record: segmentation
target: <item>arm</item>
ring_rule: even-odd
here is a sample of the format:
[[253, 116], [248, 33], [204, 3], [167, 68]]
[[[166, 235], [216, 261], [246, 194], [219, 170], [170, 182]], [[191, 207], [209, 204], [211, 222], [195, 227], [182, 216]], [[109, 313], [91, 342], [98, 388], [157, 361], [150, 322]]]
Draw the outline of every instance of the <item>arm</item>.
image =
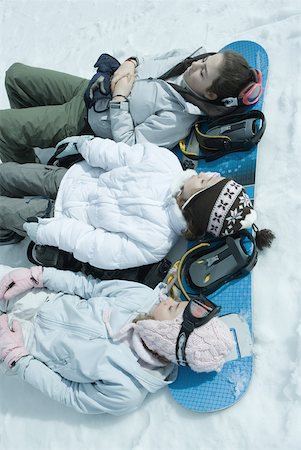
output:
[[38, 266], [34, 266], [29, 269], [26, 268], [14, 269], [4, 276], [0, 283], [0, 300], [3, 298], [8, 300], [33, 288], [40, 288], [45, 287], [54, 292], [61, 292], [78, 295], [82, 298], [89, 299], [102, 290], [99, 281], [90, 276], [89, 277], [85, 276], [80, 272], [76, 273], [69, 271], [63, 271], [52, 268]]
[[[136, 299], [139, 299], [138, 305], [141, 305], [141, 298], [145, 298], [153, 292], [151, 288], [136, 282], [121, 280], [102, 280], [96, 279], [92, 276], [87, 276], [80, 272], [63, 271], [53, 268], [44, 267], [43, 272], [43, 280], [44, 286], [51, 291], [77, 295], [83, 299], [89, 299], [95, 297], [111, 297], [115, 299], [120, 297], [123, 305], [124, 305], [124, 298], [127, 297], [127, 304], [130, 309], [134, 304], [134, 309], [137, 308], [137, 304]], [[141, 290], [141, 294], [136, 293]]]
[[147, 248], [146, 246], [129, 239], [126, 235], [119, 233], [108, 232], [100, 228], [96, 229], [92, 226], [74, 219], [63, 217], [59, 218], [45, 219], [39, 219], [39, 224], [37, 234], [37, 243], [43, 245], [48, 245], [55, 246], [65, 251], [73, 253], [74, 257], [83, 262], [88, 262], [93, 266], [105, 269], [121, 269], [153, 263], [158, 261], [164, 257], [170, 247], [170, 242], [162, 243], [160, 238], [160, 245], [156, 246], [154, 242], [151, 243], [151, 248]]
[[98, 137], [91, 140], [86, 140], [79, 147], [79, 151], [90, 166], [94, 167], [98, 167], [108, 171], [118, 167], [134, 165], [142, 161], [145, 156], [146, 149], [140, 145], [134, 148], [122, 142], [117, 143], [112, 140], [99, 138]]
[[56, 145], [55, 157], [59, 159], [68, 156], [80, 153], [90, 166], [101, 168], [107, 171], [117, 167], [135, 164], [139, 162], [143, 159], [145, 151], [145, 147], [139, 146], [134, 149], [130, 146], [122, 142], [117, 143], [110, 139], [105, 139], [88, 135], [86, 135], [65, 138]]
[[91, 276], [86, 276], [80, 272], [75, 273], [75, 272], [59, 270], [54, 268], [44, 267], [43, 270], [43, 281], [44, 287], [50, 290], [56, 292], [63, 292], [67, 294], [73, 294], [77, 295], [82, 298], [88, 299], [94, 296], [94, 293], [97, 287], [99, 292], [99, 285], [102, 283]]
[[139, 407], [148, 392], [140, 386], [139, 387], [125, 374], [121, 371], [114, 370], [110, 374], [110, 380], [104, 380], [93, 383], [82, 383], [72, 382], [62, 377], [58, 374], [54, 372], [41, 362], [35, 359], [31, 355], [20, 359], [13, 370], [16, 375], [52, 399], [57, 401], [82, 413], [91, 414], [109, 413], [115, 415], [121, 415], [133, 411]]
[[110, 108], [111, 127], [114, 141], [119, 142], [123, 142], [129, 145], [133, 145], [139, 143], [150, 142], [157, 145], [171, 149], [182, 139], [189, 134], [193, 121], [193, 116], [190, 117], [188, 114], [180, 114], [180, 111], [176, 112], [162, 110], [150, 116], [143, 122], [135, 127], [129, 110], [129, 106], [128, 102], [124, 102], [117, 108], [111, 101]]
[[119, 68], [115, 71], [111, 82], [111, 88], [113, 96], [115, 91], [116, 85], [121, 79], [125, 77], [129, 79], [131, 82], [131, 84], [133, 84], [135, 79], [135, 70], [137, 67], [139, 63], [137, 58], [133, 57], [126, 60], [121, 64]]

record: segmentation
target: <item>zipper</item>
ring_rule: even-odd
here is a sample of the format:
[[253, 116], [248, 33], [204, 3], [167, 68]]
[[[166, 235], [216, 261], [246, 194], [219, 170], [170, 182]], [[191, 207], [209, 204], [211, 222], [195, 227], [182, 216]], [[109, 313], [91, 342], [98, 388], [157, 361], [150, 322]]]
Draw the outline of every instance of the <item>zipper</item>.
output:
[[99, 334], [101, 333], [97, 332], [93, 329], [85, 327], [82, 327], [78, 325], [61, 323], [55, 320], [50, 319], [41, 313], [39, 313], [36, 317], [39, 321], [45, 324], [50, 323], [61, 329], [68, 330], [72, 331], [91, 340], [98, 338], [103, 338], [106, 336]]

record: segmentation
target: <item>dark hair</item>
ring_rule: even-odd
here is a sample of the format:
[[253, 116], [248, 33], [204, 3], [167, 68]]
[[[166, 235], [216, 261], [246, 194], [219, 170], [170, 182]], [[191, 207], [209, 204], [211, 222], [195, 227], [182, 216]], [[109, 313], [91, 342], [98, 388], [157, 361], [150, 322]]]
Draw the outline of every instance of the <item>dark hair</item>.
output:
[[179, 208], [180, 206], [183, 215], [186, 221], [187, 227], [186, 231], [182, 235], [188, 240], [194, 240], [199, 239], [204, 236], [205, 232], [201, 234], [199, 230], [198, 231], [199, 226], [199, 223], [195, 223], [190, 209], [184, 209], [183, 211], [182, 207], [185, 202], [185, 201], [182, 197], [182, 193], [177, 197], [177, 201]]
[[214, 81], [209, 89], [217, 95], [219, 100], [228, 97], [237, 97], [243, 88], [249, 83], [254, 80], [254, 75], [252, 70], [248, 63], [240, 53], [231, 51], [225, 51], [221, 52], [224, 58], [220, 70], [220, 76]]
[[188, 240], [195, 240], [203, 238], [205, 236], [206, 232], [201, 233], [198, 229], [198, 224], [195, 223], [190, 213], [184, 210], [182, 210], [182, 212], [187, 224], [187, 228], [183, 235]]

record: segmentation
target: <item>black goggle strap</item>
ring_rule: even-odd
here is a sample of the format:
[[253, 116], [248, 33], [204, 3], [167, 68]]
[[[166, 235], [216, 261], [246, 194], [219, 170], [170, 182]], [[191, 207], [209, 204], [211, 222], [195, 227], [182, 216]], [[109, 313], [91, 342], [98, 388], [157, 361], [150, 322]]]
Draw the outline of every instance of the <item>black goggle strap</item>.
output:
[[210, 320], [219, 313], [221, 307], [216, 305], [200, 293], [200, 296], [191, 299], [185, 309], [183, 313], [183, 320], [181, 328], [177, 339], [176, 346], [176, 353], [177, 361], [178, 365], [185, 366], [187, 365], [185, 351], [189, 335], [193, 332], [194, 329], [206, 324]]

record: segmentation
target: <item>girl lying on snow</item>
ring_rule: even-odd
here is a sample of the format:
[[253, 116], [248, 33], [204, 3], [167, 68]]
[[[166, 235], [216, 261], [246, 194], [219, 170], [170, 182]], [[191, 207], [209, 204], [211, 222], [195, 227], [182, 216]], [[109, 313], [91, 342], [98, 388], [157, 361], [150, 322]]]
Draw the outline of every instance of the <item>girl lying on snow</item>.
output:
[[[0, 165], [0, 239], [3, 244], [21, 240], [26, 234], [22, 227], [29, 217], [35, 216], [39, 217], [38, 223], [28, 223], [24, 226], [30, 238], [38, 244], [54, 246], [71, 253], [78, 260], [102, 269], [124, 269], [153, 263], [163, 259], [181, 235], [194, 239], [208, 232], [216, 236], [222, 236], [252, 226], [256, 216], [249, 199], [241, 185], [216, 173], [197, 173], [191, 170], [184, 171], [176, 155], [164, 148], [160, 148], [151, 143], [137, 144], [131, 147], [124, 143], [119, 143], [106, 139], [81, 136], [72, 138], [70, 145], [76, 147], [85, 160], [73, 165], [70, 169], [34, 164], [5, 163]], [[270, 234], [266, 243], [261, 240], [262, 246], [271, 242]]]
[[[188, 302], [177, 302], [160, 292], [159, 286], [154, 290], [138, 283], [118, 280], [99, 281], [78, 273], [39, 267], [16, 269], [11, 272], [9, 267], [0, 266], [0, 275], [5, 275], [0, 284], [0, 309], [4, 312], [0, 317], [0, 351], [1, 367], [5, 372], [16, 376], [32, 385], [51, 398], [80, 412], [89, 414], [108, 413], [120, 415], [137, 409], [149, 392], [154, 392], [174, 381], [176, 377], [176, 344], [185, 313], [189, 313]], [[229, 352], [233, 349], [234, 343], [231, 332], [220, 318], [214, 317], [204, 325], [194, 329], [188, 338], [186, 348], [180, 355], [194, 371], [201, 372], [220, 371]], [[205, 309], [199, 307], [201, 312], [205, 314]], [[40, 288], [26, 292], [32, 288]]]

